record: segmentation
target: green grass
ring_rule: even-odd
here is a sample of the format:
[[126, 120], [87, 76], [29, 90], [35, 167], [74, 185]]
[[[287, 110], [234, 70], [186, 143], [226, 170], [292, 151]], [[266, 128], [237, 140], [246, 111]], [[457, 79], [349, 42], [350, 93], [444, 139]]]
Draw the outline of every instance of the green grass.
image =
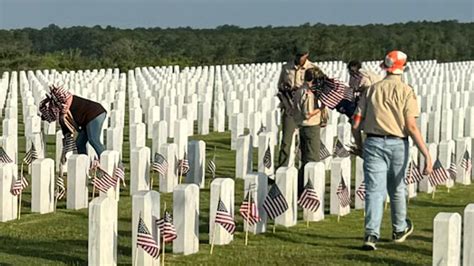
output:
[[[382, 229], [382, 238], [377, 251], [368, 253], [360, 250], [363, 233], [363, 211], [353, 211], [338, 222], [336, 217], [328, 214], [328, 193], [326, 193], [326, 220], [319, 222], [311, 223], [308, 229], [302, 219], [302, 212], [299, 211], [299, 225], [289, 228], [278, 226], [275, 235], [271, 232], [258, 235], [250, 235], [248, 247], [244, 245], [244, 236], [241, 217], [236, 214], [238, 226], [233, 242], [225, 246], [215, 246], [214, 255], [209, 255], [208, 232], [210, 188], [201, 189], [200, 200], [200, 252], [191, 256], [171, 255], [171, 246], [167, 246], [166, 261], [172, 264], [231, 265], [342, 265], [391, 265], [395, 264], [416, 265], [431, 265], [432, 241], [432, 225], [434, 216], [439, 212], [463, 212], [464, 207], [474, 199], [474, 185], [468, 186], [457, 185], [448, 192], [443, 187], [437, 191], [435, 200], [431, 200], [431, 195], [420, 193], [417, 198], [411, 200], [408, 211], [415, 225], [415, 232], [405, 243], [397, 244], [390, 242], [391, 230], [389, 210], [385, 211]], [[43, 215], [30, 213], [31, 186], [25, 190], [23, 198], [22, 219], [0, 224], [0, 265], [87, 265], [88, 225], [88, 210], [73, 211], [65, 209], [65, 200], [59, 202], [57, 212]], [[118, 214], [118, 263], [123, 266], [132, 264], [131, 221], [131, 198], [127, 187], [121, 191]], [[195, 136], [191, 139], [203, 139], [207, 145], [207, 157], [211, 158], [214, 145], [217, 150], [217, 176], [234, 178], [235, 152], [230, 151], [230, 133], [214, 133], [206, 136]], [[243, 181], [238, 179], [235, 188], [235, 210], [243, 199]], [[128, 170], [129, 156], [128, 128], [124, 129], [124, 161]], [[48, 157], [54, 158], [54, 144], [55, 140], [53, 136], [46, 138]], [[172, 203], [172, 194], [161, 194], [161, 205], [166, 201], [169, 207]], [[25, 148], [24, 137], [19, 137], [20, 158], [23, 158]], [[19, 122], [19, 135], [23, 136], [23, 123]], [[256, 165], [256, 152], [254, 152], [254, 168]], [[327, 182], [326, 191], [330, 188]]]

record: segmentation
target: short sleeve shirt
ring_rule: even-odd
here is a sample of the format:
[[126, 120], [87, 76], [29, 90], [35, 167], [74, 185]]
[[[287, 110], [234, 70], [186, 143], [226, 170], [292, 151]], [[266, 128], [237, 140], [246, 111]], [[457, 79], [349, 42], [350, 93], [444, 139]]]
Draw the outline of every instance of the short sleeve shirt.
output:
[[405, 117], [419, 117], [419, 109], [415, 93], [411, 87], [404, 83], [401, 79], [401, 75], [388, 75], [385, 79], [373, 85], [362, 94], [356, 110], [355, 114], [362, 116], [362, 127], [365, 133], [370, 134], [374, 134], [388, 136], [408, 137], [408, 133], [406, 129]]

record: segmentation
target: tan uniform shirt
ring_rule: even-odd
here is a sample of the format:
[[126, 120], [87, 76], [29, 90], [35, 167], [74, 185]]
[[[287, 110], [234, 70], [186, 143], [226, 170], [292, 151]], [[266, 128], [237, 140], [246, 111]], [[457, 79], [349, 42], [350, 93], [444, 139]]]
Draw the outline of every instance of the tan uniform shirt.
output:
[[280, 75], [278, 83], [278, 89], [283, 90], [287, 87], [292, 88], [290, 89], [295, 89], [303, 85], [305, 72], [308, 69], [312, 68], [316, 68], [320, 71], [319, 67], [318, 67], [312, 62], [311, 63], [308, 59], [302, 67], [296, 66], [293, 60], [283, 65]]
[[407, 137], [408, 133], [406, 129], [405, 120], [406, 117], [419, 117], [419, 110], [416, 96], [412, 88], [403, 82], [400, 75], [388, 75], [386, 78], [372, 86], [363, 93], [357, 107], [355, 114], [362, 116], [362, 128], [366, 134], [372, 134], [388, 136], [389, 135], [401, 137]]
[[301, 118], [298, 122], [300, 126], [312, 126], [319, 125], [321, 121], [320, 112], [313, 116], [309, 118], [309, 114], [315, 110], [318, 106], [315, 103], [315, 95], [311, 92], [306, 84], [304, 84], [295, 92], [295, 101], [299, 102], [300, 106]]
[[367, 89], [374, 84], [382, 80], [381, 76], [371, 71], [363, 69], [360, 69], [359, 74], [360, 72], [360, 77], [358, 78], [351, 76], [349, 82], [349, 86], [355, 90], [357, 92], [361, 92]]

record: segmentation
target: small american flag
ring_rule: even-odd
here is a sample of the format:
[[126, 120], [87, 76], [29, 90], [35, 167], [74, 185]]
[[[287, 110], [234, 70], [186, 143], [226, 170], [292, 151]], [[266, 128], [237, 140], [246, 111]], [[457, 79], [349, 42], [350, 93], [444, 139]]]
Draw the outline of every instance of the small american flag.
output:
[[155, 153], [154, 158], [152, 165], [152, 170], [157, 172], [162, 175], [166, 175], [168, 167], [168, 163], [164, 156], [159, 153]]
[[236, 226], [233, 218], [230, 212], [228, 212], [223, 202], [219, 198], [215, 220], [215, 223], [219, 224], [227, 231], [231, 234], [233, 234], [235, 230]]
[[453, 153], [451, 153], [451, 158], [450, 167], [448, 169], [449, 175], [451, 179], [455, 180], [457, 175], [457, 168], [455, 154]]
[[259, 135], [261, 133], [266, 131], [266, 128], [263, 124], [262, 122], [261, 125], [258, 131], [257, 130], [257, 135]]
[[63, 143], [63, 147], [61, 157], [61, 164], [65, 164], [67, 160], [66, 155], [70, 152], [76, 153], [77, 151], [76, 143], [75, 142], [71, 134], [66, 134], [63, 139], [62, 141]]
[[282, 214], [287, 210], [288, 210], [288, 204], [286, 200], [280, 190], [276, 184], [274, 184], [271, 188], [266, 197], [263, 204], [263, 207], [270, 219], [274, 219]]
[[185, 175], [189, 172], [190, 168], [189, 161], [187, 158], [187, 155], [185, 151], [183, 159], [179, 160], [178, 163], [178, 173], [181, 175]]
[[272, 156], [271, 154], [270, 143], [269, 143], [267, 148], [264, 154], [263, 161], [264, 166], [268, 169], [269, 168], [272, 166]]
[[177, 238], [177, 233], [175, 227], [172, 222], [172, 218], [171, 214], [167, 211], [165, 211], [163, 217], [164, 215], [164, 217], [156, 221], [156, 223], [160, 231], [165, 243], [167, 243], [171, 242], [175, 239]]
[[142, 218], [140, 217], [139, 219], [137, 237], [137, 246], [141, 247], [142, 249], [155, 259], [157, 259], [158, 258], [160, 253], [160, 249], [157, 243], [148, 229], [145, 224]]
[[122, 180], [123, 186], [126, 187], [125, 178], [125, 168], [122, 162], [120, 162], [114, 170], [113, 176], [114, 174], [114, 179], [118, 180]]
[[29, 185], [27, 180], [23, 175], [22, 177], [16, 180], [13, 184], [10, 191], [12, 195], [16, 196], [17, 195], [21, 194], [23, 189], [24, 189]]
[[336, 195], [338, 196], [339, 202], [341, 207], [345, 207], [350, 205], [351, 201], [351, 200], [348, 188], [345, 183], [343, 176], [341, 174], [341, 180], [337, 188]]
[[30, 150], [26, 152], [23, 162], [28, 165], [32, 163], [34, 160], [38, 159], [38, 155], [35, 147], [33, 143], [32, 144]]
[[329, 151], [323, 143], [321, 140], [320, 145], [321, 145], [320, 148], [320, 160], [323, 160], [331, 156], [330, 152]]
[[13, 161], [8, 155], [3, 148], [4, 147], [0, 147], [0, 163], [13, 163]]
[[363, 201], [365, 201], [366, 193], [366, 189], [365, 182], [362, 182], [359, 186], [356, 191], [356, 195]]
[[97, 172], [92, 181], [92, 184], [100, 191], [104, 193], [106, 193], [111, 187], [115, 187], [117, 184], [118, 180], [114, 177], [110, 176], [105, 170], [98, 166], [97, 171]]
[[447, 180], [448, 180], [449, 177], [447, 172], [445, 168], [444, 168], [439, 160], [440, 159], [437, 159], [433, 167], [433, 170], [430, 176], [429, 175], [429, 180], [430, 184], [434, 187], [441, 184]]
[[472, 169], [472, 163], [470, 155], [468, 151], [469, 150], [466, 150], [461, 161], [460, 166], [464, 169], [467, 174], [469, 174]]
[[216, 169], [215, 156], [213, 156], [213, 160], [212, 158], [208, 163], [207, 167], [208, 171], [211, 175], [213, 179], [215, 178], [216, 174]]
[[340, 101], [346, 97], [348, 97], [348, 93], [346, 93], [347, 89], [347, 86], [345, 85], [340, 81], [333, 79], [327, 78], [329, 79], [326, 79], [323, 85], [321, 96], [320, 98], [322, 103], [328, 107], [328, 108], [333, 109], [337, 106]]
[[249, 226], [251, 226], [261, 221], [261, 219], [259, 215], [258, 208], [255, 203], [253, 199], [250, 195], [250, 192], [248, 192], [245, 198], [240, 207], [239, 211], [241, 215], [244, 219], [246, 221], [248, 221]]
[[61, 176], [57, 176], [56, 181], [56, 185], [55, 196], [57, 200], [59, 200], [63, 198], [66, 194], [66, 189], [63, 177]]
[[423, 177], [415, 162], [412, 160], [409, 165], [407, 173], [405, 180], [405, 182], [407, 185], [419, 182], [423, 179]]
[[338, 138], [334, 147], [333, 153], [335, 157], [339, 157], [343, 158], [348, 157], [350, 156], [350, 152], [346, 150], [346, 149], [342, 143]]
[[313, 185], [311, 181], [309, 179], [308, 181], [304, 188], [303, 192], [300, 197], [297, 203], [304, 209], [308, 209], [309, 211], [316, 212], [319, 208], [321, 203], [317, 195]]

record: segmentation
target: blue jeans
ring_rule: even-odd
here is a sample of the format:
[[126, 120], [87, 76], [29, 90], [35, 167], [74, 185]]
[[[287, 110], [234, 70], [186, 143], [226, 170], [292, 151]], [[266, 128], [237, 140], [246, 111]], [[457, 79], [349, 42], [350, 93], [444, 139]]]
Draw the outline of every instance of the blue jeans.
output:
[[104, 112], [96, 117], [87, 124], [85, 128], [78, 132], [78, 136], [76, 140], [77, 149], [79, 154], [87, 154], [87, 150], [86, 145], [88, 141], [92, 147], [93, 147], [99, 157], [101, 153], [105, 150], [104, 146], [100, 140], [100, 136], [102, 132], [102, 127], [104, 122], [106, 118], [106, 113]]
[[380, 228], [382, 220], [384, 208], [384, 202], [386, 197], [387, 191], [390, 197], [392, 226], [394, 232], [400, 232], [405, 230], [407, 226], [406, 219], [406, 187], [404, 179], [408, 161], [409, 151], [409, 145], [407, 140], [392, 138], [368, 137], [364, 144], [364, 164], [363, 164], [366, 187], [366, 191], [365, 208], [366, 212], [365, 223], [365, 236], [372, 235], [380, 239]]

